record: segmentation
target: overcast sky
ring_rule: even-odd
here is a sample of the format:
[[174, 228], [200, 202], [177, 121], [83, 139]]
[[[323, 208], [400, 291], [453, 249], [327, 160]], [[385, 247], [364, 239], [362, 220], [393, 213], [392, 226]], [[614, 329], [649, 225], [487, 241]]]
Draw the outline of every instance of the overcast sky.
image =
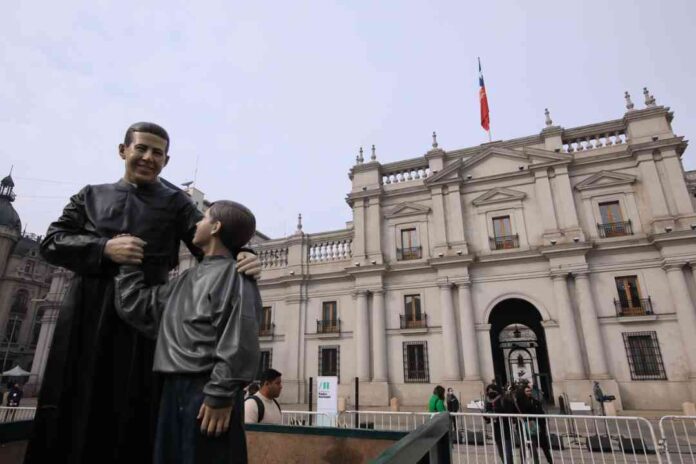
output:
[[[306, 233], [343, 228], [352, 215], [344, 199], [351, 187], [347, 174], [360, 146], [377, 145], [378, 160], [388, 162], [422, 155], [429, 149], [434, 129], [444, 150], [475, 146], [488, 140], [479, 123], [476, 57], [481, 55], [489, 98], [493, 139], [504, 139], [534, 134], [544, 128], [544, 108], [548, 106], [555, 124], [571, 127], [622, 117], [624, 110], [623, 90], [630, 91], [638, 108], [643, 106], [642, 88], [647, 85], [659, 104], [670, 106], [676, 115], [672, 126], [679, 135], [696, 138], [696, 40], [693, 36], [696, 6], [693, 0], [576, 1], [394, 2], [355, 1], [275, 2], [198, 1], [38, 2], [4, 1], [0, 21], [0, 175], [14, 165], [17, 199], [14, 204], [29, 232], [42, 234], [81, 185], [116, 181], [124, 171], [116, 148], [130, 122], [152, 120], [167, 128], [172, 138], [171, 160], [162, 175], [176, 184], [192, 179], [199, 158], [197, 185], [209, 199], [235, 199], [254, 209], [260, 230], [275, 238], [293, 232], [297, 213], [302, 211]], [[686, 169], [696, 169], [695, 147], [689, 148], [683, 158]]]

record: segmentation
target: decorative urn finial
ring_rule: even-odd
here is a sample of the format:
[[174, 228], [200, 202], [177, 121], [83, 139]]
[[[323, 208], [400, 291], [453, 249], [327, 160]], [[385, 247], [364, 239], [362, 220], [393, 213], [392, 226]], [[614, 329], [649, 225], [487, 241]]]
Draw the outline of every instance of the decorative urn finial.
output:
[[374, 143], [372, 146], [371, 157], [371, 161], [376, 161], [376, 149]]
[[628, 110], [632, 110], [634, 109], [634, 105], [631, 99], [631, 97], [628, 91], [625, 91], [625, 93], [624, 97], [626, 101], [626, 109]]
[[433, 149], [437, 149], [438, 148], [437, 135], [435, 131], [433, 131], [432, 136], [432, 147]]
[[548, 109], [549, 108], [545, 108], [545, 113], [544, 111], [545, 117], [545, 123], [546, 127], [549, 127], [553, 125], [553, 121], [551, 120], [550, 113]]

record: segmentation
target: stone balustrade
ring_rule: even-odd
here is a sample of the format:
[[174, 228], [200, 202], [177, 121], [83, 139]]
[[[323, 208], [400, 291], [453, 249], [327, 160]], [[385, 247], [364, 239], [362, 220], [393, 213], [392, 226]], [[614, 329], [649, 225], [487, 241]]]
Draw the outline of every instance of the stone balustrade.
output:
[[341, 237], [331, 238], [323, 238], [311, 239], [308, 251], [308, 262], [311, 264], [345, 260], [349, 260], [352, 255], [351, 244], [352, 246], [352, 236], [348, 236], [344, 233]]
[[390, 170], [382, 173], [382, 184], [394, 184], [424, 179], [432, 174], [428, 166], [426, 165], [417, 167], [400, 169], [398, 170]]
[[576, 128], [564, 131], [562, 139], [563, 145], [561, 151], [565, 153], [573, 153], [586, 151], [619, 145], [628, 143], [625, 125], [621, 119], [607, 123]]
[[608, 134], [599, 134], [592, 136], [586, 136], [582, 138], [568, 140], [564, 140], [563, 148], [562, 152], [569, 153], [578, 152], [618, 145], [627, 143], [626, 134], [621, 132], [615, 132]]
[[262, 269], [268, 269], [284, 267], [288, 264], [288, 246], [282, 246], [264, 247], [263, 245], [258, 248], [257, 253], [262, 265]]

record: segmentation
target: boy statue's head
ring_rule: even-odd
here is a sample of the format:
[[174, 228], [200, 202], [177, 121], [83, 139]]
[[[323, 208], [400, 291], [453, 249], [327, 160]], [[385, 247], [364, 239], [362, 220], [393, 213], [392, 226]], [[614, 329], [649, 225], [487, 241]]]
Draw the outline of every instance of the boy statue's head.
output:
[[193, 244], [202, 249], [206, 255], [219, 249], [220, 245], [226, 249], [231, 256], [236, 256], [240, 248], [247, 244], [254, 234], [256, 224], [254, 215], [248, 208], [239, 203], [226, 200], [222, 200], [213, 203], [206, 212], [203, 218], [197, 223]]

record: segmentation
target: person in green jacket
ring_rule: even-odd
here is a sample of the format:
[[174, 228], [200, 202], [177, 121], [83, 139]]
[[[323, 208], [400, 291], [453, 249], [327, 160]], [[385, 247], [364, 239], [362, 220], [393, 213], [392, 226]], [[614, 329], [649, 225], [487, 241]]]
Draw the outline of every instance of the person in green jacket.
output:
[[433, 394], [430, 398], [428, 406], [428, 412], [446, 412], [447, 410], [445, 406], [445, 389], [439, 385], [434, 388]]

